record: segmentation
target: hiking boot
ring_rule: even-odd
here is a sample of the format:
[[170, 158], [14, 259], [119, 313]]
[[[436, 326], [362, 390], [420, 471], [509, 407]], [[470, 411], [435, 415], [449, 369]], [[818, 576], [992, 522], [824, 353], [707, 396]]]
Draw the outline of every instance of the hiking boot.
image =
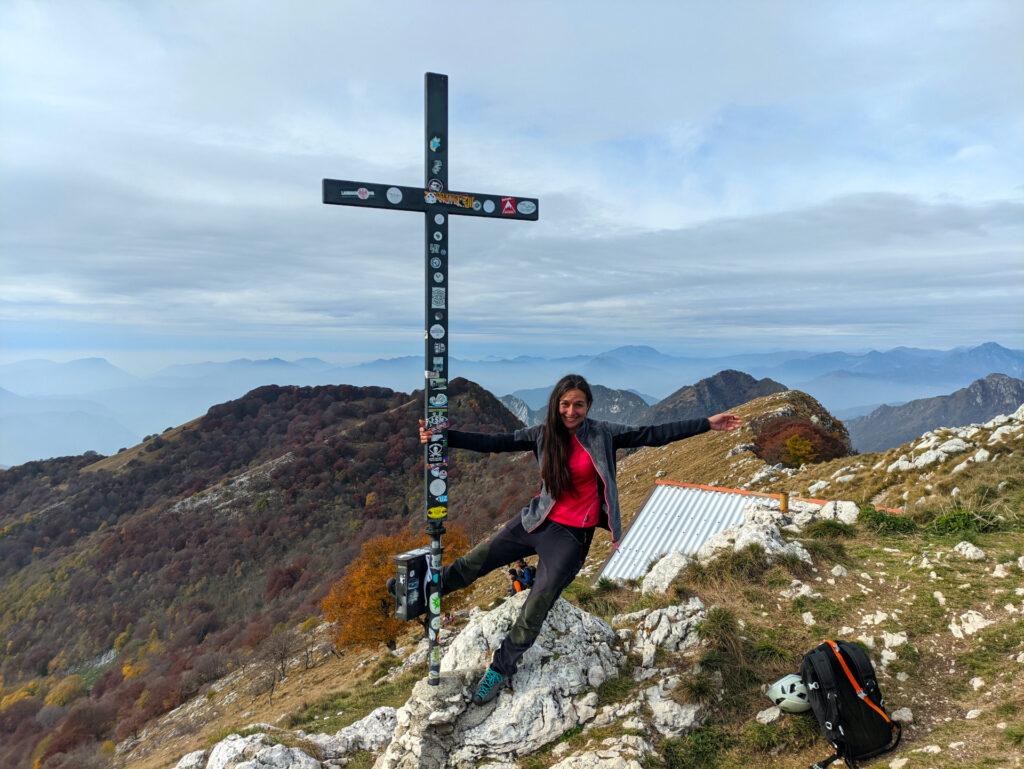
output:
[[476, 690], [472, 697], [472, 702], [477, 705], [482, 705], [491, 701], [497, 696], [501, 689], [508, 685], [508, 678], [496, 670], [489, 666], [484, 675], [479, 682]]

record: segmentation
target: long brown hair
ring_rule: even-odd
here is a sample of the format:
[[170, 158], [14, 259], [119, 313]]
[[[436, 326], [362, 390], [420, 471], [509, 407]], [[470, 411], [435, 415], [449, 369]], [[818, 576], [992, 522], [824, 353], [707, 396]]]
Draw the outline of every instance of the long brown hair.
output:
[[544, 431], [543, 452], [541, 472], [543, 482], [552, 498], [557, 499], [562, 493], [572, 491], [574, 487], [569, 467], [569, 454], [572, 435], [563, 423], [559, 411], [559, 402], [568, 391], [578, 389], [585, 395], [589, 409], [593, 401], [592, 391], [588, 383], [581, 375], [570, 374], [565, 376], [557, 382], [549, 397]]

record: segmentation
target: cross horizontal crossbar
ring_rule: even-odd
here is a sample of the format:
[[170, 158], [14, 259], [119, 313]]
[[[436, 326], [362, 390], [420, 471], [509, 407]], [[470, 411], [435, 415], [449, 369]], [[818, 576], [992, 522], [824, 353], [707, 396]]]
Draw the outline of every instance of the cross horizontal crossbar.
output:
[[415, 187], [379, 184], [345, 180], [323, 179], [323, 204], [329, 204], [424, 212], [428, 204], [441, 207], [451, 215], [479, 216], [500, 219], [537, 221], [539, 214], [539, 199], [532, 198], [441, 190], [436, 191]]

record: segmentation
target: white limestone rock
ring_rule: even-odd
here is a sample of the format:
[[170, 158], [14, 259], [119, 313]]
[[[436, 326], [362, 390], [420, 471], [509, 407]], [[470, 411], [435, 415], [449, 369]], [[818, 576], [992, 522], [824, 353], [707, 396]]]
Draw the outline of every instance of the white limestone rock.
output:
[[1019, 427], [1008, 425], [1004, 425], [993, 431], [987, 442], [990, 445], [1006, 440], [1019, 431]]
[[384, 706], [376, 709], [362, 719], [340, 730], [333, 735], [321, 734], [306, 734], [301, 731], [297, 734], [306, 740], [319, 746], [325, 759], [335, 759], [343, 757], [351, 753], [363, 750], [375, 752], [391, 741], [397, 725], [396, 709]]
[[914, 464], [909, 459], [906, 454], [900, 456], [897, 460], [890, 464], [887, 468], [887, 473], [904, 472], [914, 469]]
[[488, 662], [518, 615], [528, 593], [520, 593], [490, 612], [472, 611], [467, 625], [453, 640], [442, 658], [440, 686], [429, 686], [425, 679], [416, 684], [410, 698], [396, 713], [397, 727], [390, 743], [375, 765], [379, 769], [428, 769], [459, 765], [476, 765], [486, 760], [509, 761], [534, 751], [596, 715], [597, 694], [592, 690], [617, 673], [622, 654], [615, 650], [616, 634], [606, 623], [560, 598], [551, 610], [534, 645], [524, 654], [510, 689], [503, 690], [495, 700], [483, 707], [470, 706], [469, 695]]
[[961, 453], [968, 450], [970, 447], [965, 441], [959, 438], [951, 438], [937, 447], [937, 450], [947, 455], [951, 455]]
[[643, 625], [638, 628], [634, 647], [640, 651], [642, 667], [651, 667], [658, 647], [673, 652], [685, 651], [695, 648], [699, 643], [695, 628], [706, 616], [705, 605], [696, 597], [691, 597], [686, 604], [672, 606], [650, 612], [645, 619]]
[[784, 590], [780, 591], [779, 595], [790, 600], [794, 600], [801, 597], [814, 598], [820, 598], [821, 594], [798, 579], [794, 579], [791, 583], [790, 587]]
[[819, 517], [823, 519], [836, 519], [844, 523], [852, 525], [856, 523], [859, 515], [859, 507], [855, 502], [849, 501], [830, 501], [823, 506], [820, 512]]
[[653, 725], [664, 737], [677, 737], [687, 733], [700, 725], [705, 715], [705, 707], [694, 703], [681, 704], [672, 699], [670, 693], [679, 683], [679, 676], [672, 676], [646, 689], [643, 695], [651, 712]]
[[195, 751], [186, 755], [179, 760], [173, 769], [205, 769], [209, 751], [204, 749]]
[[949, 623], [949, 628], [954, 637], [962, 639], [966, 636], [972, 635], [984, 628], [994, 623], [994, 621], [986, 618], [981, 614], [974, 610], [970, 610], [960, 615], [959, 622], [955, 619]]
[[904, 707], [898, 709], [892, 713], [892, 719], [903, 724], [909, 724], [914, 722], [913, 714], [910, 708]]
[[263, 748], [269, 746], [271, 742], [265, 733], [257, 733], [244, 737], [233, 733], [212, 747], [205, 769], [235, 769], [236, 764], [254, 757]]
[[1007, 564], [997, 564], [993, 569], [992, 573], [992, 577], [1000, 579], [1008, 577], [1009, 573], [1007, 569]]
[[782, 711], [779, 707], [774, 706], [761, 711], [755, 716], [755, 720], [759, 723], [767, 725], [768, 724], [773, 723], [780, 719]]
[[675, 551], [667, 554], [658, 560], [643, 579], [641, 590], [642, 594], [659, 593], [665, 593], [669, 586], [673, 582], [692, 560], [690, 556]]
[[882, 636], [883, 644], [887, 649], [897, 648], [907, 643], [908, 639], [906, 632], [888, 633], [890, 632], [883, 631]]
[[978, 450], [970, 459], [975, 462], [980, 463], [988, 462], [991, 458], [991, 453], [987, 450], [983, 448], [979, 448]]
[[321, 763], [298, 748], [278, 744], [260, 749], [253, 758], [233, 765], [231, 769], [322, 769]]
[[1011, 421], [1012, 417], [1005, 415], [997, 415], [987, 422], [983, 424], [983, 427], [991, 429], [1004, 425]]
[[962, 541], [955, 546], [953, 550], [965, 559], [971, 561], [980, 561], [985, 559], [985, 553], [978, 547], [966, 541]]
[[746, 521], [740, 525], [725, 529], [711, 536], [697, 552], [696, 557], [699, 562], [706, 563], [717, 557], [721, 552], [730, 550], [738, 552], [750, 545], [756, 545], [762, 548], [771, 560], [783, 555], [790, 554], [807, 563], [812, 563], [811, 556], [800, 543], [789, 543], [784, 540], [778, 527], [772, 524], [758, 523]]
[[913, 466], [918, 469], [923, 469], [923, 468], [936, 463], [941, 463], [946, 460], [946, 456], [943, 452], [933, 449], [924, 452], [913, 460]]
[[653, 610], [649, 609], [644, 609], [637, 611], [623, 614], [614, 615], [611, 621], [612, 626], [617, 626], [629, 624], [634, 624], [648, 615]]
[[844, 577], [848, 575], [848, 571], [845, 567], [840, 564], [837, 564], [832, 568], [830, 573], [834, 576], [838, 578]]
[[830, 482], [825, 480], [821, 480], [811, 484], [808, 488], [808, 494], [813, 495], [829, 487]]

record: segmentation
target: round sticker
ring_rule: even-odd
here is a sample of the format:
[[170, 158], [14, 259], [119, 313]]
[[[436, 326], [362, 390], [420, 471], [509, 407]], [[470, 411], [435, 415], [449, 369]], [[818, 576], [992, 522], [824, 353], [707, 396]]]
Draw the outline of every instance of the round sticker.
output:
[[433, 235], [434, 241], [438, 241], [442, 240], [443, 236], [441, 232], [439, 231], [435, 231]]
[[438, 269], [441, 265], [441, 261], [439, 257], [432, 257], [430, 261], [431, 268]]
[[443, 214], [440, 214], [440, 213], [435, 215], [434, 220], [437, 225], [441, 225], [443, 224], [445, 220]]
[[438, 496], [444, 493], [446, 489], [446, 484], [444, 480], [436, 479], [430, 482], [429, 487], [430, 493], [435, 496]]
[[439, 272], [434, 272], [433, 278], [436, 283], [442, 283], [444, 279], [443, 273]]
[[495, 204], [493, 200], [488, 199], [484, 201], [483, 206], [484, 211], [489, 214], [494, 212], [495, 208]]
[[537, 208], [533, 202], [528, 200], [523, 200], [518, 203], [516, 207], [519, 213], [526, 215], [530, 215], [536, 212]]
[[386, 196], [389, 202], [393, 204], [397, 204], [401, 202], [403, 196], [401, 190], [396, 187], [391, 187], [386, 191]]
[[364, 187], [357, 188], [357, 195], [360, 200], [365, 200], [369, 198], [371, 194], [368, 189]]
[[480, 201], [474, 199], [472, 207], [474, 211], [478, 211], [481, 209], [481, 205]]
[[442, 339], [445, 335], [445, 329], [439, 324], [435, 324], [430, 327], [429, 331], [430, 335], [433, 339]]
[[428, 189], [433, 192], [439, 192], [443, 190], [443, 186], [441, 182], [437, 179], [430, 179], [428, 183]]
[[436, 196], [433, 192], [429, 192], [425, 194], [425, 202], [428, 204], [435, 204], [437, 200]]

